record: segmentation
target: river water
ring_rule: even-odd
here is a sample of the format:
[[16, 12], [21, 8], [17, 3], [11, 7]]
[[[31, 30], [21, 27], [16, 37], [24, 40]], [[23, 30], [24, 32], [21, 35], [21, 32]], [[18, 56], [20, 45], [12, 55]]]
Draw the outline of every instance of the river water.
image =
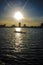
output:
[[[41, 28], [0, 28], [0, 65], [33, 65], [42, 64], [43, 62], [43, 29]], [[27, 32], [25, 33], [20, 33], [21, 30], [23, 32]], [[20, 32], [16, 32], [14, 31], [18, 31]]]

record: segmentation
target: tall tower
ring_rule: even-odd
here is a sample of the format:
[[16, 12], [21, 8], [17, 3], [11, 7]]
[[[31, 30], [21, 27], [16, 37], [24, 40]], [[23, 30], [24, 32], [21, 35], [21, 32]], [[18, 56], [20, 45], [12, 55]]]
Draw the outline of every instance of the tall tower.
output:
[[19, 27], [21, 27], [21, 23], [19, 23]]

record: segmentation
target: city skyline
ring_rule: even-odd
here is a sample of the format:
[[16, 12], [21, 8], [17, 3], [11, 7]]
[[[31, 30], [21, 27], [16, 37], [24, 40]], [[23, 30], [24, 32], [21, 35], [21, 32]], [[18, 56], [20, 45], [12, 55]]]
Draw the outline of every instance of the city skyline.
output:
[[40, 26], [28, 26], [25, 24], [23, 24], [23, 27], [19, 21], [18, 26], [17, 26], [14, 24], [10, 26], [8, 26], [5, 24], [0, 25], [0, 28], [17, 28], [15, 27], [19, 28], [17, 27], [22, 28], [43, 28], [43, 23], [40, 24]]

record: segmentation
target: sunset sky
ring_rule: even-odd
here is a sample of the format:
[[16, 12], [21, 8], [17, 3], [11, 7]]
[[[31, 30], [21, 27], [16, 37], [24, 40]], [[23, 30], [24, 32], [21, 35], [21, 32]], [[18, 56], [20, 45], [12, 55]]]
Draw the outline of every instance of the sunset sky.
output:
[[14, 18], [14, 15], [16, 11], [19, 11], [23, 14], [24, 18], [25, 19], [21, 20], [21, 24], [23, 25], [24, 24], [31, 26], [31, 25], [36, 26], [41, 24], [39, 23], [43, 23], [43, 0], [0, 0], [0, 24], [13, 25], [11, 24], [15, 25], [13, 24], [18, 25], [18, 21]]

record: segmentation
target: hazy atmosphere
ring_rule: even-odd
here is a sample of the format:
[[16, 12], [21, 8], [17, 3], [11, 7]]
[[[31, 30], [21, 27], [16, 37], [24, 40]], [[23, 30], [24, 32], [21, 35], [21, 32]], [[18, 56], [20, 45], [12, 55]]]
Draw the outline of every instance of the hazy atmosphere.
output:
[[5, 24], [10, 26], [11, 25], [15, 25], [13, 24], [18, 25], [18, 21], [14, 18], [14, 15], [16, 11], [20, 11], [22, 14], [24, 18], [25, 19], [23, 19], [20, 21], [23, 26], [24, 22], [26, 25], [31, 26], [31, 25], [34, 26], [39, 26], [41, 22], [42, 24], [43, 22], [43, 0], [0, 0], [0, 24]]

